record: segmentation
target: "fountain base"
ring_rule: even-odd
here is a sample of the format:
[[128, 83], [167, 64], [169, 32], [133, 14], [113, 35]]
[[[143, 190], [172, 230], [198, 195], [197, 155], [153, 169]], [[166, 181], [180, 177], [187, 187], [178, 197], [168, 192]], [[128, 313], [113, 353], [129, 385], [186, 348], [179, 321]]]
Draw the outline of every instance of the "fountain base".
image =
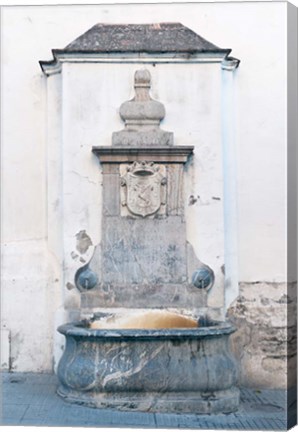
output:
[[152, 393], [142, 392], [134, 393], [126, 392], [114, 394], [108, 393], [87, 393], [83, 394], [79, 391], [70, 390], [61, 385], [56, 392], [67, 401], [94, 408], [111, 409], [122, 411], [158, 412], [163, 413], [195, 413], [199, 414], [222, 413], [229, 413], [234, 412], [238, 409], [239, 401], [239, 389], [235, 387], [228, 390], [199, 394], [196, 392], [173, 392], [163, 394], [159, 392], [150, 392]]

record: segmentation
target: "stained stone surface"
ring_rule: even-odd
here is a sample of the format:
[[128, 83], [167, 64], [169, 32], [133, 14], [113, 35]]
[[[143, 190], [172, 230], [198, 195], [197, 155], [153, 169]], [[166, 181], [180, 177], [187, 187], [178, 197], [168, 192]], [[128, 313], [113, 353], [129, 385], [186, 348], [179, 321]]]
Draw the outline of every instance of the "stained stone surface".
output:
[[207, 298], [206, 291], [198, 289], [189, 284], [157, 284], [153, 285], [139, 284], [132, 284], [128, 287], [120, 284], [100, 286], [90, 291], [82, 293], [81, 302], [82, 300], [82, 307], [91, 311], [95, 308], [103, 307], [110, 308], [119, 307], [126, 308], [129, 315], [129, 308], [183, 308], [194, 312], [205, 307]]
[[120, 106], [120, 115], [124, 123], [124, 129], [113, 134], [111, 147], [94, 147], [93, 151], [98, 156], [101, 163], [103, 176], [103, 206], [101, 256], [90, 261], [89, 266], [95, 273], [97, 265], [103, 270], [95, 288], [82, 295], [82, 305], [85, 310], [99, 307], [156, 308], [166, 307], [181, 308], [195, 311], [206, 306], [206, 292], [192, 286], [192, 275], [195, 270], [203, 266], [186, 240], [186, 228], [184, 216], [184, 170], [183, 166], [192, 155], [193, 147], [173, 145], [172, 133], [161, 131], [160, 124], [165, 115], [165, 109], [162, 103], [151, 98], [149, 92], [151, 85], [151, 75], [147, 69], [136, 70], [134, 77], [135, 97]]
[[142, 131], [136, 131], [130, 132], [123, 130], [124, 131], [114, 132], [113, 135], [113, 145], [122, 147], [129, 146], [138, 146], [140, 143], [144, 146], [164, 146], [173, 145], [174, 138], [172, 132], [168, 132], [160, 130]]
[[103, 216], [107, 217], [112, 216], [119, 216], [120, 212], [120, 189], [121, 191], [120, 181], [119, 168], [117, 171], [106, 174], [104, 172], [103, 179]]
[[91, 330], [86, 323], [75, 323], [62, 326], [58, 330], [67, 337], [67, 346], [59, 365], [58, 376], [61, 383], [58, 393], [71, 401], [78, 402], [97, 407], [107, 407], [112, 406], [119, 409], [130, 410], [170, 412], [231, 412], [237, 409], [239, 402], [239, 391], [236, 387], [238, 372], [236, 363], [228, 348], [228, 337], [235, 329], [227, 323], [211, 323], [211, 327], [184, 329], [141, 330]]
[[[139, 391], [135, 392], [109, 393], [104, 392], [100, 393], [83, 394], [79, 391], [69, 390], [61, 385], [58, 389], [58, 394], [70, 402], [82, 404], [90, 407], [112, 409], [120, 411], [128, 411], [158, 413], [180, 413], [215, 414], [219, 413], [228, 414], [235, 412], [239, 403], [240, 391], [235, 387], [228, 390], [213, 392], [210, 394], [199, 396], [198, 392], [190, 392], [186, 391], [178, 393], [172, 392], [149, 392], [147, 393]], [[91, 395], [95, 397], [90, 398]]]
[[104, 253], [103, 254], [103, 267], [105, 271], [103, 275], [103, 284], [108, 284], [112, 283], [125, 285], [133, 283], [138, 284], [143, 283], [147, 284], [180, 283], [185, 283], [187, 280], [186, 248], [185, 239], [183, 233], [185, 225], [181, 218], [173, 216], [166, 219], [136, 219], [110, 217], [105, 220], [105, 230], [103, 234]]
[[109, 216], [104, 219], [104, 228], [102, 243], [102, 254], [100, 259], [97, 252], [89, 267], [95, 271], [99, 266], [104, 270], [96, 288], [82, 295], [82, 305], [92, 307], [171, 307], [180, 307], [193, 310], [206, 306], [207, 295], [205, 290], [198, 289], [191, 284], [191, 274], [202, 264], [196, 257], [190, 244], [186, 242], [183, 234], [185, 229], [185, 221], [179, 216], [172, 216], [165, 219], [148, 219], [120, 218], [116, 216]]
[[190, 243], [186, 242], [186, 229], [184, 216], [183, 195], [183, 164], [179, 163], [162, 164], [160, 170], [166, 178], [166, 203], [162, 210], [144, 218], [133, 214], [125, 206], [125, 213], [121, 203], [124, 192], [121, 186], [121, 177], [129, 164], [111, 163], [103, 163], [103, 222], [102, 241], [100, 246], [89, 265], [94, 272], [102, 268], [97, 286], [89, 292], [82, 294], [82, 306], [85, 310], [99, 307], [156, 308], [164, 307], [169, 308], [184, 308], [194, 312], [205, 307], [207, 302], [207, 294], [205, 290], [198, 289], [192, 285], [192, 274], [199, 268], [204, 265], [196, 256]]
[[167, 213], [169, 216], [184, 215], [183, 200], [183, 189], [184, 185], [183, 178], [183, 164], [168, 164], [167, 167]]

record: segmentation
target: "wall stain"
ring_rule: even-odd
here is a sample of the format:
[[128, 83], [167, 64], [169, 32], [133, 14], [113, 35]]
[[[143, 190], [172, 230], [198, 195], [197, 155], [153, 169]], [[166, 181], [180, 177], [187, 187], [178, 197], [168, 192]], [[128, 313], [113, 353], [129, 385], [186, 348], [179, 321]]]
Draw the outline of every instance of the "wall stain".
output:
[[86, 232], [85, 230], [82, 230], [76, 234], [76, 240], [77, 238], [76, 247], [77, 251], [81, 254], [82, 254], [86, 253], [89, 247], [93, 244], [90, 237], [89, 236]]
[[189, 206], [194, 205], [197, 201], [199, 197], [197, 198], [196, 198], [192, 195], [190, 195], [189, 198], [188, 204]]

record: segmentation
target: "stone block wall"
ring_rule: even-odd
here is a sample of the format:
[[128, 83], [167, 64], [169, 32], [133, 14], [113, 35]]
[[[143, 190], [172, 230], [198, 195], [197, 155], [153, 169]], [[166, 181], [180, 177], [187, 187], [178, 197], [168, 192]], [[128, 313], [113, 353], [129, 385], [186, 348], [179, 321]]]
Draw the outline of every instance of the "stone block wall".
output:
[[297, 321], [296, 296], [290, 294], [295, 292], [296, 287], [292, 285], [292, 289], [287, 292], [285, 283], [274, 283], [256, 282], [254, 283], [240, 283], [239, 288], [240, 292], [238, 297], [231, 305], [227, 314], [230, 320], [234, 323], [238, 330], [231, 338], [231, 345], [240, 366], [240, 385], [258, 388], [286, 388], [288, 384], [294, 386], [296, 374], [296, 333]]

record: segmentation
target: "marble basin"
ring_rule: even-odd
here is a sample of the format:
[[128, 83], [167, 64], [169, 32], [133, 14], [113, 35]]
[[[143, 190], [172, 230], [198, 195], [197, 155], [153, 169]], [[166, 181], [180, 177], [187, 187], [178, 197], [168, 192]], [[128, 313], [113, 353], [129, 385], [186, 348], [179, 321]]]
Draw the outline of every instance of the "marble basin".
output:
[[57, 330], [66, 337], [66, 347], [58, 367], [58, 375], [60, 383], [57, 393], [68, 401], [99, 408], [111, 408], [123, 410], [162, 412], [215, 413], [221, 412], [228, 413], [237, 410], [239, 403], [239, 391], [237, 387], [237, 364], [229, 349], [229, 335], [236, 330], [229, 322], [207, 322], [205, 326], [197, 327], [143, 329], [139, 328], [102, 328], [98, 329], [90, 328], [91, 322], [82, 321], [62, 325]]

